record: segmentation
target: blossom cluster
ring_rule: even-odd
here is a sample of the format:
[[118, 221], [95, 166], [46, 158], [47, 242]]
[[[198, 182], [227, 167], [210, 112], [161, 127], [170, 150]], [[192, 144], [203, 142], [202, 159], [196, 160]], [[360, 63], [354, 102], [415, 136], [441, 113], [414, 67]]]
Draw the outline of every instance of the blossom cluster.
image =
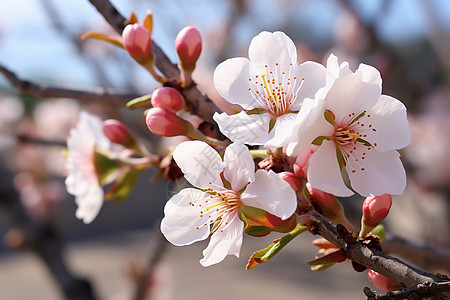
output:
[[[342, 207], [335, 196], [346, 197], [357, 193], [369, 199], [391, 199], [389, 194], [402, 194], [406, 185], [406, 174], [397, 150], [408, 146], [411, 138], [405, 107], [398, 99], [382, 94], [382, 80], [380, 74], [374, 67], [362, 63], [354, 73], [347, 62], [339, 63], [337, 57], [331, 54], [325, 65], [309, 61], [298, 64], [296, 47], [292, 40], [282, 32], [261, 32], [251, 41], [247, 57], [230, 58], [218, 65], [214, 73], [214, 84], [220, 95], [237, 108], [236, 114], [216, 113], [213, 118], [229, 141], [221, 143], [205, 136], [177, 114], [185, 107], [181, 94], [166, 86], [154, 93], [153, 106], [147, 114], [147, 125], [153, 133], [163, 136], [183, 135], [194, 140], [181, 142], [173, 151], [173, 158], [186, 179], [193, 187], [184, 189], [169, 199], [165, 207], [160, 230], [173, 245], [186, 245], [211, 237], [200, 263], [207, 266], [220, 262], [228, 255], [239, 256], [244, 232], [254, 236], [264, 236], [272, 231], [287, 232], [295, 229], [302, 210], [314, 201], [330, 219], [342, 223], [352, 230], [341, 213]], [[366, 229], [362, 238], [384, 218], [391, 206], [379, 201], [364, 207]], [[80, 193], [100, 195], [98, 184], [93, 190], [73, 184], [81, 176], [76, 163], [72, 163], [72, 170], [67, 180], [69, 191], [80, 197]], [[100, 208], [97, 204], [91, 207], [78, 200], [79, 208], [78, 217], [91, 221]], [[83, 151], [74, 131], [69, 144], [69, 152]], [[256, 172], [254, 158], [261, 154], [263, 148], [268, 149], [262, 157], [270, 160], [258, 164]], [[176, 109], [171, 109], [172, 100], [159, 97], [176, 95]], [[91, 152], [101, 140], [95, 142], [89, 138]], [[275, 168], [274, 160], [280, 160], [281, 168]], [[87, 166], [85, 174], [92, 174], [92, 166]], [[195, 45], [201, 43], [199, 36], [195, 34]], [[201, 52], [198, 47], [192, 67]], [[190, 84], [188, 78], [183, 78], [182, 85]], [[72, 154], [70, 162], [78, 156]]]

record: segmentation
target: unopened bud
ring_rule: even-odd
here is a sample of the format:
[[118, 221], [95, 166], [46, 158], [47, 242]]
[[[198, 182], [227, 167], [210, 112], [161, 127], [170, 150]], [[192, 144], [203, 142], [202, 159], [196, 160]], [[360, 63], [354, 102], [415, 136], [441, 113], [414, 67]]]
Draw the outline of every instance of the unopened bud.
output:
[[359, 236], [364, 239], [381, 221], [385, 219], [388, 214], [392, 204], [392, 198], [390, 194], [384, 194], [380, 196], [367, 197], [364, 202], [362, 207], [363, 215], [361, 221], [361, 230]]
[[180, 65], [182, 69], [186, 71], [191, 72], [195, 69], [195, 65], [201, 53], [202, 47], [202, 39], [200, 34], [198, 30], [193, 26], [189, 26], [182, 29], [178, 34], [175, 40], [175, 47], [180, 60]]
[[133, 24], [130, 24], [126, 26], [122, 34], [123, 44], [126, 49], [133, 58], [139, 63], [143, 65], [154, 62], [154, 57], [152, 51], [152, 44], [151, 35], [149, 31], [143, 26], [137, 23]]
[[122, 145], [127, 148], [132, 148], [136, 145], [136, 141], [127, 126], [121, 122], [113, 119], [103, 121], [103, 132], [108, 139], [113, 142]]
[[294, 173], [298, 176], [304, 179], [307, 179], [307, 172], [309, 164], [309, 160], [313, 153], [317, 150], [318, 146], [314, 145], [311, 145], [311, 146], [300, 153], [297, 157], [296, 161], [293, 166]]
[[162, 87], [155, 90], [152, 95], [151, 102], [154, 107], [158, 107], [166, 109], [171, 111], [176, 112], [182, 109], [185, 105], [185, 101], [183, 97], [179, 91], [173, 88], [169, 87]]
[[294, 191], [298, 191], [298, 190], [302, 189], [302, 183], [296, 175], [292, 173], [288, 172], [282, 172], [277, 174], [289, 184]]
[[182, 135], [186, 135], [193, 129], [192, 124], [176, 115], [176, 114], [164, 108], [158, 107], [154, 107], [148, 111], [146, 118], [146, 123], [151, 132], [157, 135], [162, 136], [169, 137]]
[[402, 287], [400, 284], [373, 270], [372, 269], [368, 269], [367, 271], [367, 275], [369, 282], [377, 288], [386, 291], [393, 291], [401, 289]]
[[354, 231], [353, 227], [348, 221], [345, 216], [343, 206], [334, 195], [330, 194], [318, 189], [313, 188], [310, 183], [306, 183], [306, 186], [313, 202], [317, 204], [320, 209], [320, 212], [326, 217], [337, 223], [344, 225], [349, 231]]
[[323, 215], [331, 219], [335, 218], [342, 213], [342, 207], [341, 203], [337, 200], [335, 196], [318, 189], [313, 188], [310, 183], [307, 183], [306, 186], [311, 196], [311, 199], [316, 203], [317, 203]]
[[390, 194], [384, 194], [380, 196], [367, 197], [364, 201], [362, 211], [363, 209], [363, 220], [366, 225], [374, 227], [378, 225], [388, 214], [392, 204], [392, 198]]

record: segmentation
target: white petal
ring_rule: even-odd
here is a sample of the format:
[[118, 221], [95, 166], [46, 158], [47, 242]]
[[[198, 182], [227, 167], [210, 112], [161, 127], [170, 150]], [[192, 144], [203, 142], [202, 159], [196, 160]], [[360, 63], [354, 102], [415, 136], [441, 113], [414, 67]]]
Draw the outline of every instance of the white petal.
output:
[[[210, 230], [208, 219], [208, 215], [204, 214], [200, 216], [199, 206], [192, 206], [190, 203], [194, 204], [209, 197], [210, 195], [199, 190], [191, 188], [187, 188], [182, 190], [171, 198], [166, 204], [164, 210], [165, 215], [161, 223], [161, 230], [168, 241], [175, 245], [179, 246], [188, 245], [198, 241], [206, 239], [209, 236]], [[205, 222], [208, 225], [204, 226]]]
[[279, 31], [272, 33], [264, 31], [252, 39], [249, 49], [249, 58], [252, 63], [263, 65], [273, 65], [277, 62], [281, 68], [289, 68], [290, 64], [297, 64], [297, 52], [294, 42], [284, 33]]
[[285, 114], [278, 117], [272, 130], [273, 134], [273, 138], [272, 138], [264, 144], [267, 147], [282, 147], [286, 145], [290, 140], [294, 138], [292, 129], [296, 126], [297, 123], [296, 118], [297, 114], [289, 113], [290, 114]]
[[250, 152], [246, 146], [240, 142], [236, 142], [227, 147], [225, 151], [224, 158], [224, 175], [226, 179], [230, 182], [233, 190], [237, 192], [243, 188], [247, 183], [255, 181], [254, 174], [254, 162], [252, 156]]
[[234, 255], [239, 258], [240, 249], [242, 244], [243, 236], [243, 229], [244, 225], [242, 221], [237, 217], [236, 213], [232, 220], [230, 220], [230, 224], [224, 228], [223, 233], [219, 230], [212, 235], [209, 243], [207, 247], [203, 252], [204, 257], [200, 261], [201, 265], [205, 267], [221, 262], [227, 255]]
[[111, 143], [109, 139], [104, 135], [103, 130], [103, 122], [98, 116], [92, 115], [86, 112], [82, 111], [80, 114], [80, 119], [78, 123], [77, 127], [79, 127], [79, 131], [86, 133], [88, 130], [93, 137], [96, 146], [103, 149], [108, 149], [111, 147]]
[[361, 76], [362, 81], [374, 84], [381, 86], [382, 85], [382, 81], [381, 76], [378, 70], [372, 66], [361, 63], [355, 73]]
[[206, 188], [210, 187], [211, 183], [221, 185], [220, 174], [223, 171], [224, 165], [220, 156], [214, 149], [207, 144], [201, 141], [187, 141], [179, 144], [174, 150], [173, 157], [177, 164], [183, 172], [185, 177], [188, 182], [197, 187]]
[[326, 83], [327, 85], [331, 85], [335, 79], [339, 76], [339, 65], [337, 56], [336, 56], [332, 53], [331, 53], [328, 58], [327, 61], [327, 65], [326, 70], [327, 68], [326, 79]]
[[95, 182], [88, 185], [85, 190], [81, 192], [79, 190], [75, 197], [75, 201], [78, 207], [75, 214], [77, 218], [83, 220], [84, 223], [87, 224], [91, 223], [97, 216], [103, 204], [104, 200], [104, 196], [102, 188]]
[[336, 121], [338, 124], [350, 113], [358, 114], [369, 107], [373, 107], [381, 94], [381, 86], [364, 82], [363, 82], [359, 76], [355, 74], [351, 74], [336, 79], [330, 88], [325, 98], [326, 104], [326, 108], [332, 111], [336, 117]]
[[[361, 195], [367, 197], [372, 194], [376, 196], [381, 195], [385, 193], [397, 195], [402, 194], [406, 186], [406, 174], [403, 166], [400, 160], [398, 151], [393, 150], [384, 152], [380, 152], [373, 149], [366, 152], [365, 160], [358, 160], [359, 164], [357, 167], [350, 165], [346, 166], [351, 183], [353, 189]], [[364, 167], [364, 171], [360, 169]], [[353, 169], [357, 172], [352, 172]]]
[[275, 173], [271, 171], [268, 172], [260, 169], [255, 174], [255, 182], [249, 184], [241, 196], [242, 202], [246, 205], [262, 209], [284, 220], [290, 217], [295, 211], [297, 207], [297, 203], [295, 191], [291, 188], [289, 184], [282, 179]]
[[213, 118], [217, 123], [221, 132], [231, 140], [234, 141], [239, 140], [246, 144], [253, 145], [261, 145], [268, 141], [273, 136], [273, 132], [269, 133], [269, 127], [270, 117], [269, 113], [248, 115], [245, 111], [240, 112], [240, 113], [232, 115], [228, 115], [224, 113], [219, 114], [215, 112]]
[[239, 57], [226, 60], [217, 66], [214, 73], [214, 84], [219, 94], [229, 102], [234, 104], [238, 104], [247, 110], [258, 107], [263, 108], [254, 99], [248, 89], [249, 87], [249, 77], [250, 79], [249, 67], [250, 61], [245, 58]]
[[294, 111], [299, 110], [304, 98], [310, 98], [314, 99], [316, 92], [321, 88], [325, 86], [326, 80], [326, 70], [324, 66], [320, 64], [313, 62], [309, 61], [299, 65], [297, 73], [299, 78], [304, 78], [303, 83], [297, 95], [297, 99], [291, 107], [290, 109]]
[[312, 187], [335, 195], [345, 197], [353, 195], [353, 192], [345, 186], [339, 166], [337, 159], [335, 144], [333, 141], [324, 140], [322, 144], [312, 156], [309, 161], [309, 165], [307, 173], [307, 177]]
[[296, 156], [304, 150], [310, 147], [315, 138], [322, 136], [331, 136], [334, 132], [334, 127], [325, 120], [324, 116], [325, 106], [325, 102], [320, 99], [312, 100], [314, 99], [305, 99], [302, 107], [296, 118], [296, 125], [292, 129], [292, 134], [293, 138], [287, 146], [286, 151], [287, 155], [292, 156]]
[[[411, 143], [411, 135], [409, 125], [407, 118], [406, 107], [398, 100], [390, 96], [382, 95], [377, 102], [371, 111], [366, 114], [365, 120], [368, 124], [372, 125], [371, 129], [363, 133], [367, 135], [367, 140], [379, 151], [386, 151], [394, 149], [400, 149], [405, 147]], [[369, 119], [366, 115], [370, 115]]]

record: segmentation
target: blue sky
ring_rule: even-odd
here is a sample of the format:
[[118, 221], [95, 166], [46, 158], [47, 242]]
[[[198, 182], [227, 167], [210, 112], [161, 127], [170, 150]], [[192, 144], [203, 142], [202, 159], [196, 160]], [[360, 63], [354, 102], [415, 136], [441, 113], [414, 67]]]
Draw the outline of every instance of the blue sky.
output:
[[[19, 75], [30, 78], [37, 78], [67, 82], [84, 87], [95, 86], [89, 67], [78, 58], [73, 47], [57, 33], [53, 30], [39, 0], [18, 0], [12, 1], [0, 0], [0, 63], [16, 71]], [[229, 10], [228, 1], [214, 1], [214, 6], [210, 5], [211, 1], [203, 0], [182, 1], [178, 0], [152, 1], [136, 1], [117, 0], [113, 1], [124, 14], [128, 14], [132, 9], [142, 17], [149, 7], [155, 14], [154, 38], [174, 61], [176, 57], [173, 47], [173, 40], [178, 30], [189, 23], [195, 25], [202, 31], [207, 31], [210, 26], [220, 26]], [[361, 13], [364, 19], [370, 21], [377, 16], [379, 34], [385, 39], [392, 42], [413, 39], [428, 34], [429, 15], [424, 12], [422, 1], [428, 1], [435, 9], [437, 19], [448, 31], [450, 27], [450, 2], [446, 0], [392, 0], [389, 10], [380, 17], [379, 12], [382, 1], [378, 0], [364, 1], [353, 1], [357, 10]], [[300, 18], [309, 24], [318, 38], [326, 39], [331, 33], [339, 8], [334, 0], [303, 0], [300, 5], [292, 6], [299, 9], [292, 12], [289, 16]], [[82, 28], [86, 30], [96, 30], [104, 21], [88, 1], [63, 1], [49, 0], [59, 11], [70, 28]], [[242, 24], [241, 44], [248, 45], [250, 39], [254, 33], [244, 27], [255, 21], [260, 26], [283, 27], [283, 16], [275, 12], [273, 1], [265, 0], [251, 0], [252, 18]], [[110, 63], [107, 69], [112, 73], [118, 70]]]

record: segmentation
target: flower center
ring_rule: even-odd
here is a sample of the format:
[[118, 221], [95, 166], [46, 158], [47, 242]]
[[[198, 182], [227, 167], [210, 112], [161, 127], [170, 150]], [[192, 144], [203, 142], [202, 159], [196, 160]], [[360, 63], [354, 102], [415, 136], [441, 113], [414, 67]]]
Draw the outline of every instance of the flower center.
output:
[[341, 146], [349, 145], [350, 143], [355, 142], [359, 139], [361, 135], [347, 128], [342, 128], [340, 127], [335, 130], [334, 137], [335, 142]]
[[298, 77], [293, 75], [294, 67], [291, 62], [287, 71], [283, 71], [279, 68], [279, 64], [277, 62], [272, 66], [265, 65], [265, 73], [260, 75], [255, 75], [254, 78], [249, 78], [249, 86], [248, 90], [256, 101], [274, 117], [277, 117], [284, 114], [289, 113], [290, 106], [297, 100], [297, 94], [303, 83], [304, 78], [299, 79]]
[[[212, 191], [209, 199], [205, 200], [198, 204], [200, 211], [200, 217], [203, 217], [203, 215], [208, 215], [208, 221], [201, 226], [207, 226], [212, 225], [211, 231], [211, 235], [215, 233], [218, 229], [222, 232], [226, 228], [233, 217], [239, 208], [241, 204], [240, 198], [239, 194], [231, 190], [227, 190], [220, 192]], [[201, 227], [197, 227], [198, 230]], [[193, 206], [195, 205], [191, 203]]]
[[366, 153], [376, 147], [377, 143], [372, 144], [366, 140], [368, 131], [376, 132], [376, 130], [371, 123], [370, 120], [371, 115], [364, 111], [358, 114], [354, 113], [350, 113], [343, 118], [339, 123], [336, 122], [334, 114], [328, 110], [324, 117], [336, 128], [332, 139], [335, 141], [338, 160], [341, 166], [347, 166], [347, 171], [354, 173], [362, 171], [365, 171], [364, 165], [364, 161], [366, 158]]

